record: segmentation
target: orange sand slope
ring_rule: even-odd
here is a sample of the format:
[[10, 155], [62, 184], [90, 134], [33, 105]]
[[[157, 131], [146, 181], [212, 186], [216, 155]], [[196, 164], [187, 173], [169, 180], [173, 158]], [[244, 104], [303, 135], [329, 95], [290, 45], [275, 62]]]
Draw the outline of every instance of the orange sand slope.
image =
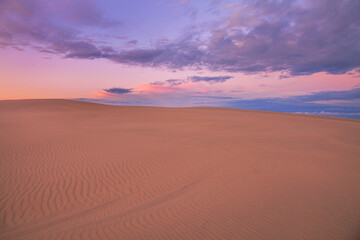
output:
[[0, 101], [0, 239], [201, 239], [357, 239], [360, 235], [360, 121], [343, 119], [217, 108], [163, 108], [111, 106], [67, 100], [20, 100], [16, 101]]

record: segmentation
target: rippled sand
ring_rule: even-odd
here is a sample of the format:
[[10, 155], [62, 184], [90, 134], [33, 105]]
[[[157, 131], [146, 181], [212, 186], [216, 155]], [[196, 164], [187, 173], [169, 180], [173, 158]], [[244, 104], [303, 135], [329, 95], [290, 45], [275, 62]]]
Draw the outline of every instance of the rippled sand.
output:
[[67, 100], [19, 100], [15, 101], [0, 101], [0, 239], [206, 239], [315, 239], [358, 239], [360, 235], [360, 121], [255, 111], [215, 108], [164, 108], [111, 106]]

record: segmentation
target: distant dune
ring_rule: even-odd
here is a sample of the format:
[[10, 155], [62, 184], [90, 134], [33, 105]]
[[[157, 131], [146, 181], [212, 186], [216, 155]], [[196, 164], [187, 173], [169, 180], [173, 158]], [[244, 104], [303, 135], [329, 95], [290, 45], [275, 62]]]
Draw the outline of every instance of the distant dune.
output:
[[169, 108], [113, 106], [66, 100], [15, 100], [11, 101], [0, 101], [0, 239], [168, 239], [243, 239], [247, 240], [268, 239], [280, 240], [295, 239], [360, 239], [360, 121], [356, 120], [220, 108]]

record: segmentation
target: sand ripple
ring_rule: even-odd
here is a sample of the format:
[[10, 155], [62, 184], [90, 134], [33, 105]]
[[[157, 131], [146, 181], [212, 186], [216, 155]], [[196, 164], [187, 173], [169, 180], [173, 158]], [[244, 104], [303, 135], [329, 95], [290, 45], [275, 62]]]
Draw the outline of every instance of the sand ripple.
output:
[[120, 107], [64, 100], [24, 100], [20, 101], [0, 101], [0, 239], [272, 239], [357, 239], [360, 235], [360, 121], [343, 119], [215, 108], [178, 108]]

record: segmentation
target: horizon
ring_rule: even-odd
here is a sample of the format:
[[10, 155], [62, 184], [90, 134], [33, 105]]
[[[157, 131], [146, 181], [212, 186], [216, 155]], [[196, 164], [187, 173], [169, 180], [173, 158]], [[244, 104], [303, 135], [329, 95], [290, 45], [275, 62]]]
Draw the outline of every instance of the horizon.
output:
[[128, 2], [91, 0], [56, 1], [36, 0], [5, 0], [0, 2], [0, 83], [0, 100], [21, 99], [69, 99], [116, 105], [168, 107], [221, 107], [306, 114], [360, 119], [360, 17], [358, 13], [360, 2], [355, 0], [323, 0], [314, 2], [307, 0], [274, 1], [190, 0], [149, 1], [141, 0]]

